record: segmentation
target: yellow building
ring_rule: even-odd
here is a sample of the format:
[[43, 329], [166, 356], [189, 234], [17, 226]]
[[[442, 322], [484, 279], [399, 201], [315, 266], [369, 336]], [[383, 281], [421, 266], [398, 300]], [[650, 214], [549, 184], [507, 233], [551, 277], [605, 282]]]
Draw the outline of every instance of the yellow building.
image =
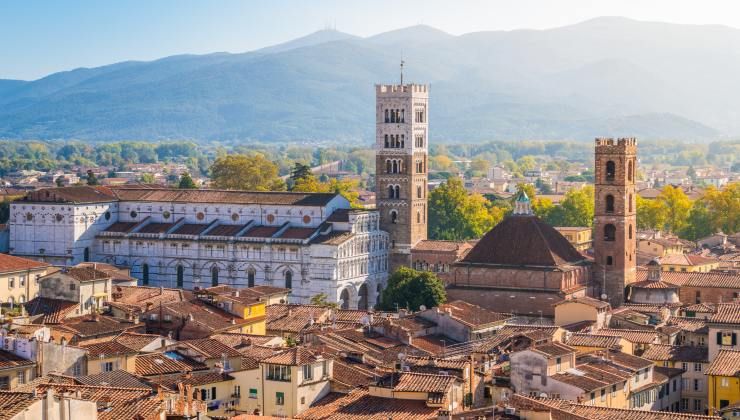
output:
[[708, 272], [719, 268], [720, 264], [719, 260], [696, 255], [684, 254], [677, 254], [663, 257], [660, 261], [663, 271], [678, 272]]
[[19, 308], [18, 304], [24, 303], [32, 299], [38, 295], [38, 279], [47, 274], [47, 271], [51, 268], [50, 264], [0, 253], [0, 303], [7, 307]]
[[637, 244], [637, 249], [638, 253], [644, 253], [652, 256], [663, 257], [670, 255], [682, 255], [686, 249], [685, 245], [677, 238], [652, 238], [650, 239], [638, 239]]
[[7, 351], [0, 350], [0, 390], [13, 390], [35, 378], [35, 362], [23, 358]]
[[554, 312], [555, 318], [555, 325], [562, 326], [584, 321], [590, 321], [594, 322], [594, 327], [598, 329], [607, 326], [607, 315], [610, 309], [609, 303], [584, 296], [564, 300], [555, 304]]
[[276, 288], [265, 286], [243, 289], [238, 289], [227, 286], [216, 286], [199, 291], [196, 296], [201, 300], [208, 303], [244, 320], [244, 322], [240, 322], [241, 327], [239, 332], [248, 334], [265, 335], [266, 331], [266, 305], [273, 299], [287, 299], [287, 289]]
[[137, 351], [115, 341], [108, 341], [82, 346], [81, 347], [87, 350], [87, 374], [89, 375], [118, 370], [124, 370], [130, 373], [135, 373], [136, 369], [136, 361]]
[[720, 349], [716, 356], [712, 361], [706, 372], [708, 379], [708, 388], [709, 410], [710, 414], [715, 413], [719, 410], [727, 406], [740, 402], [740, 350]]
[[555, 227], [555, 229], [561, 233], [578, 251], [585, 251], [591, 248], [593, 244], [592, 233], [592, 228], [588, 227]]

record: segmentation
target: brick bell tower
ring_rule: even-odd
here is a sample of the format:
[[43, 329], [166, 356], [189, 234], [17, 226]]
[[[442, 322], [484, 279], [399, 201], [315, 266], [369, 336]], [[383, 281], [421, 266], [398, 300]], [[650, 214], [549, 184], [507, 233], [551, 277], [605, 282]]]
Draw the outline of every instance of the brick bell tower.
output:
[[377, 208], [380, 214], [380, 228], [390, 234], [389, 272], [394, 272], [399, 266], [411, 266], [411, 250], [418, 242], [427, 238], [427, 223], [428, 99], [429, 85], [402, 83], [398, 85], [376, 85], [376, 198]]
[[598, 297], [605, 297], [614, 308], [624, 303], [626, 285], [635, 281], [636, 271], [636, 203], [635, 180], [637, 143], [635, 138], [597, 138], [595, 142], [595, 176], [594, 261], [593, 280]]

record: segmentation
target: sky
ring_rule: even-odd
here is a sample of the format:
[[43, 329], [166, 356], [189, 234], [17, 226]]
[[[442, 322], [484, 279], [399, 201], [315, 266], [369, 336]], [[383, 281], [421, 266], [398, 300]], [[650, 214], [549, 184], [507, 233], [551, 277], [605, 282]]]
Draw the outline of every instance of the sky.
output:
[[691, 24], [719, 24], [740, 28], [740, 3], [736, 0], [406, 0], [359, 1], [355, 0], [263, 0], [259, 1], [215, 0], [124, 0], [104, 1], [82, 0], [1, 0], [0, 5], [0, 79], [33, 80], [55, 72], [82, 67], [93, 67], [128, 60], [151, 60], [175, 54], [202, 54], [216, 52], [244, 52], [283, 42], [329, 27], [359, 36], [367, 36], [395, 29], [421, 24], [429, 25], [455, 35], [486, 30], [543, 29], [569, 25], [600, 16], [621, 16], [641, 20]]

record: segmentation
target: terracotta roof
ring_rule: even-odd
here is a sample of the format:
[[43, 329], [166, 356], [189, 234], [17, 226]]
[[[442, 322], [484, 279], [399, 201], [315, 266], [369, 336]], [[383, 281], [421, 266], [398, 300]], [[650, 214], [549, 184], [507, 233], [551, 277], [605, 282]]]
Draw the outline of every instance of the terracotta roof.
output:
[[607, 308], [611, 305], [608, 302], [599, 300], [586, 296], [581, 296], [563, 300], [554, 304], [554, 306], [558, 306], [567, 303], [579, 303], [594, 307], [594, 308], [601, 309]]
[[705, 373], [708, 375], [727, 376], [735, 376], [740, 377], [740, 350], [720, 349], [714, 359]]
[[33, 404], [40, 400], [32, 393], [18, 392], [4, 391], [0, 391], [0, 413], [0, 418], [5, 419], [13, 419], [17, 415], [27, 409]]
[[641, 357], [655, 361], [699, 362], [708, 362], [708, 347], [690, 346], [679, 346], [659, 344], [653, 344], [643, 353]]
[[281, 228], [280, 226], [256, 226], [249, 229], [245, 232], [240, 235], [242, 237], [248, 237], [269, 238], [276, 234]]
[[328, 222], [348, 222], [349, 220], [349, 214], [351, 210], [352, 209], [336, 209], [327, 219]]
[[80, 346], [88, 351], [88, 358], [106, 357], [110, 356], [119, 355], [137, 354], [137, 351], [115, 341], [109, 341], [107, 342], [103, 342]]
[[0, 349], [0, 369], [4, 369], [13, 368], [21, 366], [30, 366], [35, 364], [35, 362], [18, 356], [13, 353]]
[[590, 347], [611, 348], [615, 348], [620, 346], [620, 337], [616, 336], [602, 335], [595, 334], [573, 333], [567, 338], [566, 344], [570, 346]]
[[45, 188], [29, 192], [21, 201], [30, 202], [45, 202], [68, 203], [90, 203], [111, 202], [116, 201], [115, 195], [110, 188], [102, 186], [68, 186], [70, 187], [52, 188]]
[[575, 352], [575, 349], [567, 345], [554, 341], [546, 344], [537, 345], [530, 348], [530, 350], [540, 353], [544, 355], [549, 358], [558, 357], [569, 354]]
[[170, 234], [187, 235], [198, 235], [202, 233], [207, 227], [208, 229], [209, 224], [194, 224], [184, 223]]
[[[740, 274], [728, 272], [713, 271], [707, 272], [695, 272], [665, 271], [661, 273], [661, 280], [684, 287], [704, 287], [727, 288], [731, 288], [740, 289]], [[636, 270], [636, 281], [642, 281], [647, 279], [647, 270]]]
[[42, 315], [40, 319], [33, 322], [45, 324], [59, 324], [63, 322], [66, 316], [76, 309], [79, 304], [77, 303], [64, 300], [36, 297], [25, 304], [26, 310], [30, 316]]
[[550, 376], [553, 380], [573, 386], [587, 392], [593, 391], [611, 384], [611, 381], [600, 380], [590, 376], [568, 372], [563, 372]]
[[310, 237], [318, 229], [314, 228], [290, 227], [284, 231], [278, 238], [285, 239], [306, 239]]
[[137, 356], [135, 363], [135, 375], [148, 376], [163, 374], [178, 373], [200, 370], [207, 370], [208, 366], [178, 353], [174, 352], [167, 352], [163, 353], [152, 353]]
[[[162, 305], [162, 311], [193, 323], [200, 325], [211, 331], [227, 331], [231, 329], [239, 328], [239, 325], [252, 322], [233, 315], [215, 307], [209, 306], [203, 303], [191, 301], [183, 301], [181, 302], [175, 302]], [[144, 313], [152, 313], [159, 314], [160, 308], [158, 307], [152, 307], [152, 309]]]
[[645, 280], [643, 281], [635, 282], [628, 285], [630, 287], [636, 288], [651, 289], [677, 289], [681, 287], [679, 286], [665, 281], [659, 280], [661, 281], [651, 280]]
[[121, 303], [130, 305], [134, 305], [140, 309], [146, 309], [147, 303], [154, 305], [164, 304], [183, 301], [185, 299], [183, 290], [178, 289], [174, 289], [154, 287], [134, 286], [114, 286], [112, 295], [113, 299], [116, 303]]
[[110, 404], [108, 408], [98, 410], [98, 420], [129, 420], [139, 415], [146, 419], [157, 418], [165, 409], [165, 403], [156, 396], [150, 388], [144, 389], [121, 388], [117, 387], [77, 385], [44, 384], [38, 385], [37, 389], [42, 392], [52, 387], [56, 392], [85, 400], [98, 402], [106, 405]]
[[50, 264], [33, 260], [5, 254], [0, 254], [0, 272], [11, 272], [23, 270], [39, 269], [52, 266]]
[[433, 240], [421, 240], [414, 246], [413, 251], [432, 252], [456, 252], [471, 249], [472, 245], [466, 241]]
[[209, 230], [206, 234], [206, 236], [234, 236], [247, 225], [234, 225], [220, 224]]
[[370, 396], [366, 390], [356, 390], [348, 394], [330, 393], [314, 404], [307, 410], [295, 417], [299, 419], [312, 420], [376, 420], [392, 418], [396, 420], [437, 420], [438, 407], [428, 407], [424, 401], [414, 400], [394, 399]]
[[109, 372], [103, 372], [91, 375], [79, 376], [73, 378], [82, 385], [99, 386], [108, 386], [118, 388], [136, 388], [140, 389], [151, 388], [148, 384], [136, 376], [124, 370], [116, 370]]
[[242, 334], [241, 333], [222, 333], [218, 334], [213, 334], [210, 338], [217, 340], [230, 347], [240, 350], [241, 348], [255, 345], [262, 346], [275, 339], [278, 336], [268, 335]]
[[585, 259], [562, 234], [535, 216], [512, 215], [507, 217], [490, 231], [484, 235], [462, 261], [463, 263], [526, 266], [555, 266], [580, 262]]
[[159, 335], [151, 334], [144, 334], [129, 332], [124, 332], [113, 340], [129, 348], [139, 351], [146, 346], [157, 340], [157, 341], [165, 339], [165, 337]]
[[110, 188], [121, 201], [145, 201], [191, 203], [219, 203], [242, 204], [282, 205], [301, 206], [324, 206], [339, 195], [334, 193], [302, 193], [280, 192], [264, 192], [233, 190], [217, 190], [205, 189], [193, 190], [170, 188], [160, 189], [121, 187], [112, 187]]
[[135, 326], [133, 323], [116, 319], [108, 316], [100, 316], [94, 317], [89, 315], [78, 317], [64, 319], [63, 326], [67, 329], [84, 338], [86, 337], [119, 333]]
[[115, 222], [106, 229], [104, 230], [105, 232], [122, 233], [127, 233], [132, 230], [135, 226], [139, 224], [139, 222]]
[[[410, 372], [397, 373], [393, 381], [392, 390], [398, 392], [415, 392], [438, 393], [443, 393], [447, 391], [457, 379], [453, 376], [447, 375], [430, 374]], [[389, 385], [388, 381], [386, 379], [382, 380], [384, 385]]]
[[671, 254], [665, 256], [661, 258], [661, 264], [666, 265], [680, 265], [691, 266], [704, 265], [718, 263], [719, 261], [715, 259], [711, 258], [707, 258], [702, 256], [690, 254]]
[[204, 372], [195, 372], [183, 374], [178, 374], [162, 376], [155, 376], [149, 379], [154, 384], [161, 385], [173, 391], [177, 391], [179, 389], [178, 384], [199, 386], [234, 380], [234, 377], [226, 373], [221, 373], [213, 371], [206, 371]]
[[481, 327], [486, 325], [503, 321], [512, 318], [511, 314], [495, 312], [461, 300], [456, 300], [445, 304], [439, 305], [439, 309], [445, 313], [448, 309], [451, 313], [451, 317], [470, 327]]
[[432, 335], [414, 336], [411, 342], [412, 347], [419, 349], [430, 355], [443, 355], [447, 346], [457, 344], [457, 341], [454, 340], [441, 334], [430, 334]]
[[693, 332], [706, 333], [708, 332], [708, 328], [706, 325], [706, 320], [700, 318], [678, 317], [671, 317], [668, 321], [667, 325], [675, 326], [681, 329], [680, 330]]
[[188, 348], [194, 350], [202, 355], [206, 358], [221, 358], [224, 354], [228, 357], [240, 357], [242, 354], [235, 349], [225, 344], [218, 340], [211, 338], [205, 338], [199, 339], [181, 341], [170, 347], [177, 349]]
[[656, 331], [642, 330], [616, 329], [611, 328], [604, 328], [597, 331], [596, 333], [600, 335], [608, 335], [621, 337], [630, 342], [644, 344], [651, 344], [656, 342], [658, 335]]
[[323, 307], [311, 305], [298, 305], [278, 304], [267, 306], [266, 310], [267, 322], [267, 331], [274, 331], [296, 333], [301, 332], [311, 324], [311, 320], [318, 323], [329, 315], [329, 310]]
[[339, 360], [334, 360], [333, 365], [333, 374], [332, 379], [346, 385], [356, 387], [367, 386], [375, 383], [377, 379], [377, 376], [374, 371], [366, 369], [365, 365], [354, 363], [350, 363]]
[[713, 304], [709, 304], [702, 302], [703, 303], [691, 304], [681, 309], [684, 311], [692, 311], [698, 313], [715, 313], [716, 309]]
[[[635, 371], [649, 367], [653, 365], [653, 361], [644, 358], [619, 351], [609, 350], [604, 352], [605, 355], [610, 363]], [[587, 363], [592, 362], [601, 363], [601, 356], [593, 354], [585, 354], [587, 355], [582, 355], [577, 358], [577, 363]]]
[[737, 303], [716, 304], [717, 312], [708, 318], [708, 322], [715, 324], [740, 324], [740, 302], [735, 302]]
[[333, 245], [338, 245], [343, 243], [353, 237], [355, 236], [352, 232], [344, 231], [333, 231], [329, 233], [324, 235], [319, 235], [312, 239], [311, 242], [312, 244]]
[[682, 306], [682, 303], [678, 302], [672, 302], [674, 303], [654, 304], [645, 304], [627, 303], [623, 304], [620, 309], [631, 310], [641, 313], [652, 314], [656, 314], [660, 312], [663, 308], [678, 308]]
[[408, 331], [423, 331], [430, 328], [435, 327], [437, 324], [429, 320], [425, 319], [420, 316], [416, 315], [410, 315], [399, 318], [392, 318], [387, 320], [393, 325], [398, 326]]
[[313, 351], [303, 347], [294, 347], [266, 358], [261, 361], [263, 363], [293, 366], [300, 366], [322, 360], [321, 356]]
[[174, 226], [174, 223], [148, 223], [143, 227], [135, 233], [165, 233]]
[[43, 281], [43, 279], [54, 276], [58, 274], [63, 274], [71, 277], [79, 281], [89, 281], [101, 279], [105, 279], [110, 278], [109, 274], [91, 267], [78, 266], [78, 267], [63, 268], [61, 271], [54, 273], [49, 274], [41, 278], [40, 280]]

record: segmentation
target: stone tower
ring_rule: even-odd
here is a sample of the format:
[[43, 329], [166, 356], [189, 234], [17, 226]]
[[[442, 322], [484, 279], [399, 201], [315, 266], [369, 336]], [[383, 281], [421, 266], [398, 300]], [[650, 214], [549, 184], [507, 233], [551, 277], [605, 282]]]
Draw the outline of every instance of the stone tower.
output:
[[637, 146], [635, 138], [621, 138], [616, 140], [609, 138], [597, 138], [595, 146], [595, 173], [594, 262], [593, 279], [600, 296], [606, 295], [611, 307], [619, 307], [624, 301], [625, 287], [636, 279], [636, 196], [635, 187], [636, 153]]
[[398, 266], [411, 266], [411, 250], [418, 242], [427, 238], [427, 234], [428, 98], [429, 89], [428, 85], [412, 84], [376, 85], [376, 198], [377, 208], [380, 213], [380, 227], [390, 234], [390, 256], [389, 271], [393, 272]]

